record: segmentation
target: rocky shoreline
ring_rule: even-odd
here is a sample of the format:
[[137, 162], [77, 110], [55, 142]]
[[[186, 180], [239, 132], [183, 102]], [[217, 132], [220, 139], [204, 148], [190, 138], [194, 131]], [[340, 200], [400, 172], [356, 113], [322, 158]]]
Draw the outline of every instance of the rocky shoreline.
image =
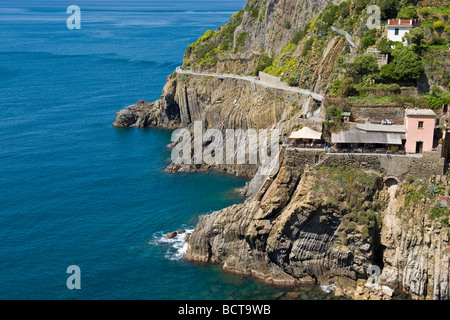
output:
[[[435, 175], [424, 177], [410, 173], [411, 178], [402, 173], [393, 179], [384, 172], [382, 163], [375, 159], [373, 164], [354, 158], [341, 158], [338, 165], [331, 163], [316, 164], [315, 154], [282, 149], [279, 170], [269, 176], [258, 175], [258, 165], [169, 165], [165, 170], [172, 173], [214, 170], [253, 178], [243, 191], [248, 197], [243, 204], [232, 206], [202, 217], [188, 240], [188, 247], [185, 258], [191, 261], [220, 264], [224, 270], [254, 277], [273, 284], [311, 284], [322, 285], [337, 296], [360, 300], [395, 299], [404, 293], [415, 299], [450, 299], [449, 236], [448, 226], [438, 223], [430, 213], [436, 201], [436, 194], [427, 191], [439, 186], [446, 190], [449, 185], [447, 176]], [[175, 72], [168, 77], [160, 99], [153, 102], [139, 101], [135, 105], [118, 112], [113, 125], [118, 128], [137, 127], [161, 127], [171, 129], [184, 128], [192, 132], [194, 121], [202, 121], [204, 129], [215, 128], [222, 132], [228, 129], [278, 129], [282, 136], [304, 126], [322, 131], [322, 121], [305, 120], [304, 116], [317, 103], [310, 97], [274, 88], [267, 88], [237, 79], [181, 74]], [[243, 12], [234, 35], [235, 39], [246, 28], [248, 40], [238, 53], [223, 53], [217, 63], [206, 67], [208, 72], [243, 74], [255, 69], [261, 61], [262, 51], [281, 54], [293, 33], [278, 22], [295, 21], [295, 30], [303, 30], [307, 23], [307, 17], [314, 17], [313, 2], [321, 12], [331, 1], [323, 0], [318, 2], [282, 0], [266, 2], [265, 18], [256, 23], [248, 12]], [[324, 43], [321, 51], [312, 51], [307, 69], [302, 75], [309, 84], [309, 90], [322, 94], [330, 87], [337, 58], [348, 51], [345, 41], [338, 36], [332, 36], [329, 43]], [[186, 50], [182, 68], [189, 66], [193, 47]], [[328, 102], [324, 99], [320, 113], [324, 114]], [[237, 20], [235, 15], [230, 24]]]

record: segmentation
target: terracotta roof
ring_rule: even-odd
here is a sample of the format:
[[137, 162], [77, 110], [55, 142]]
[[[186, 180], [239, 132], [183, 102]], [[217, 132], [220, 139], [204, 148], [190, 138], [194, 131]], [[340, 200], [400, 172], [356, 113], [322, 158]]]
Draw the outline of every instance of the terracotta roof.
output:
[[388, 25], [391, 26], [415, 26], [420, 24], [420, 20], [419, 18], [411, 19], [400, 19], [396, 18], [398, 19], [389, 19], [388, 21]]

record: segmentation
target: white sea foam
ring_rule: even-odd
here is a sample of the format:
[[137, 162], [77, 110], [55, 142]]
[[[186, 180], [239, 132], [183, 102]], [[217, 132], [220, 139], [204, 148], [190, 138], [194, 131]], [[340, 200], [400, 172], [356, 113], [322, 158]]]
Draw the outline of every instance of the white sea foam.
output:
[[185, 254], [187, 250], [188, 245], [185, 239], [187, 235], [192, 233], [195, 229], [183, 229], [186, 231], [183, 233], [178, 233], [175, 238], [169, 239], [166, 237], [168, 233], [159, 232], [155, 234], [153, 240], [150, 241], [150, 245], [163, 246], [167, 247], [167, 252], [166, 250], [165, 258], [169, 260], [176, 261], [182, 259]]
[[330, 284], [332, 285], [321, 285], [320, 287], [325, 293], [329, 293], [336, 290], [337, 288], [335, 284]]

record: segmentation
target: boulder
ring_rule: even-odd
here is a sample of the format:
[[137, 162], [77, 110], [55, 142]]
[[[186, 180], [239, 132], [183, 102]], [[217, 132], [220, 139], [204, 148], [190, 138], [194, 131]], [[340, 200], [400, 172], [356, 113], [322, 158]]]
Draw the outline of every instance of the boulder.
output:
[[116, 119], [112, 125], [115, 127], [120, 128], [125, 128], [129, 127], [134, 124], [135, 124], [138, 119], [138, 115], [133, 112], [127, 108], [116, 113]]
[[383, 294], [387, 295], [388, 297], [392, 297], [394, 293], [394, 290], [387, 286], [382, 286], [382, 290]]
[[175, 231], [168, 233], [166, 236], [167, 239], [172, 239], [174, 238], [179, 234]]

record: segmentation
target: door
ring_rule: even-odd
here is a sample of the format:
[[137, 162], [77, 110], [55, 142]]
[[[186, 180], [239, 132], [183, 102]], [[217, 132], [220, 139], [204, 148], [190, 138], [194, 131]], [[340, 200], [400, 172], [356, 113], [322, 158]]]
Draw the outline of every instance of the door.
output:
[[416, 144], [416, 153], [422, 153], [423, 151], [423, 142], [421, 141], [417, 141]]

